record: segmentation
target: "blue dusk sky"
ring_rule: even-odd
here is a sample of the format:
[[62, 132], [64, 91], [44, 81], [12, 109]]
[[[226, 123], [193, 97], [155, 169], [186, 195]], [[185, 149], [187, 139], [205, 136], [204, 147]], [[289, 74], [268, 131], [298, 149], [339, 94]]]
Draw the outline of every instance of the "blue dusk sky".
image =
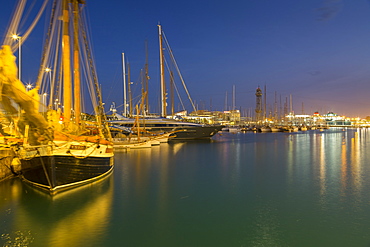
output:
[[[131, 66], [131, 79], [135, 96], [140, 94], [140, 71], [144, 69], [147, 43], [148, 52], [150, 109], [154, 112], [159, 112], [158, 106], [160, 74], [157, 23], [161, 24], [190, 94], [198, 109], [219, 110], [231, 109], [235, 102], [235, 107], [244, 113], [255, 110], [255, 91], [258, 86], [267, 88], [267, 110], [272, 109], [277, 95], [277, 104], [285, 103], [286, 99], [292, 97], [293, 109], [296, 114], [317, 112], [324, 113], [332, 111], [340, 115], [365, 117], [370, 115], [370, 0], [232, 0], [228, 1], [212, 0], [199, 0], [177, 1], [164, 0], [152, 1], [148, 0], [126, 1], [122, 0], [102, 1], [85, 0], [90, 21], [91, 37], [99, 81], [103, 89], [103, 98], [108, 112], [110, 103], [115, 102], [119, 111], [122, 111], [123, 96], [121, 55], [123, 51]], [[47, 25], [44, 19], [38, 24], [36, 32], [22, 46], [22, 78], [25, 83], [36, 80], [42, 45], [42, 33]], [[0, 34], [3, 38], [16, 1], [3, 1], [0, 10]], [[181, 82], [177, 79], [176, 84], [180, 91], [187, 110], [192, 110], [181, 87]], [[29, 0], [26, 6], [39, 6], [42, 1]], [[21, 35], [28, 26], [25, 21], [19, 31]], [[233, 87], [235, 87], [235, 97], [233, 97]], [[174, 110], [182, 110], [177, 105]]]

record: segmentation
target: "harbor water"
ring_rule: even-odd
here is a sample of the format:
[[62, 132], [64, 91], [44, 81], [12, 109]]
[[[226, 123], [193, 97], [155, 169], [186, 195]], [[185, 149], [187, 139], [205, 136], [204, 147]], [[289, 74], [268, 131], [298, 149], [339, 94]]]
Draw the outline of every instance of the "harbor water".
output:
[[182, 247], [223, 246], [227, 247], [254, 246], [352, 246], [370, 247], [370, 130], [333, 128], [322, 131], [316, 130], [291, 133], [221, 133], [209, 141], [174, 142], [146, 149], [115, 153], [115, 171], [103, 181], [58, 194], [52, 197], [23, 183], [17, 178], [0, 182], [0, 246], [95, 246]]

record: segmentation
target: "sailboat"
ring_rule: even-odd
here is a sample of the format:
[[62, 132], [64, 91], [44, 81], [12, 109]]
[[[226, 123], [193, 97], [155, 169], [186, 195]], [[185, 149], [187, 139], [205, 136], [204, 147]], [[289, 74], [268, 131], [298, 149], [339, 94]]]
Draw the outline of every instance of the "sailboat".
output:
[[[114, 113], [110, 118], [109, 121], [111, 128], [132, 128], [139, 123], [141, 126], [145, 125], [145, 129], [153, 133], [171, 133], [169, 136], [170, 140], [188, 140], [209, 139], [219, 132], [224, 127], [220, 125], [208, 125], [176, 120], [174, 117], [173, 106], [172, 109], [172, 118], [168, 118], [167, 109], [167, 95], [165, 77], [165, 60], [163, 42], [164, 44], [162, 26], [158, 25], [159, 46], [160, 56], [160, 91], [161, 96], [160, 100], [161, 110], [160, 117], [145, 117], [138, 119], [134, 119]], [[193, 107], [194, 111], [196, 111], [195, 106], [186, 87], [180, 72], [179, 74], [183, 85], [189, 99]], [[171, 59], [175, 64], [173, 53], [170, 54]], [[124, 99], [124, 112], [126, 112], [126, 102]], [[123, 97], [126, 98], [126, 92]], [[168, 46], [168, 50], [172, 51]], [[171, 75], [171, 79], [173, 79], [173, 75]], [[178, 69], [177, 64], [175, 67]], [[174, 104], [172, 101], [172, 107]]]
[[[145, 91], [142, 96], [140, 107], [136, 104], [136, 116], [133, 125], [129, 127], [119, 126], [118, 125], [110, 127], [115, 136], [113, 139], [113, 142], [115, 150], [123, 149], [125, 150], [147, 148], [151, 148], [149, 147], [160, 145], [160, 143], [167, 143], [170, 136], [176, 132], [154, 133], [147, 130], [145, 126], [140, 127], [140, 112], [143, 111], [144, 100], [146, 95]], [[114, 104], [111, 106], [111, 110], [116, 115], [115, 105]], [[143, 120], [145, 124], [145, 117]], [[127, 135], [123, 134], [126, 133]]]
[[[15, 73], [11, 73], [10, 83], [7, 90], [13, 93], [2, 99], [2, 104], [13, 101], [19, 105], [22, 110], [22, 115], [18, 122], [18, 127], [23, 140], [22, 144], [18, 146], [17, 155], [21, 164], [21, 178], [26, 182], [44, 190], [54, 193], [92, 182], [104, 178], [112, 172], [114, 155], [109, 128], [107, 126], [100, 92], [85, 29], [83, 25], [84, 1], [78, 0], [55, 0], [49, 27], [39, 74], [35, 89], [27, 91]], [[82, 113], [81, 98], [89, 98], [81, 95], [83, 82], [89, 83], [91, 106], [94, 110], [94, 114]], [[5, 45], [2, 50], [2, 60], [10, 62], [12, 69], [16, 71], [16, 66], [9, 47]], [[47, 78], [45, 70], [47, 64], [54, 64], [54, 77]], [[44, 97], [40, 108], [39, 94]], [[73, 23], [74, 31], [70, 32], [70, 23]], [[84, 80], [79, 74], [89, 75]], [[72, 76], [71, 60], [73, 64], [73, 81]], [[86, 69], [81, 73], [81, 67]], [[72, 37], [74, 42], [69, 42]], [[56, 72], [60, 73], [58, 78]]]

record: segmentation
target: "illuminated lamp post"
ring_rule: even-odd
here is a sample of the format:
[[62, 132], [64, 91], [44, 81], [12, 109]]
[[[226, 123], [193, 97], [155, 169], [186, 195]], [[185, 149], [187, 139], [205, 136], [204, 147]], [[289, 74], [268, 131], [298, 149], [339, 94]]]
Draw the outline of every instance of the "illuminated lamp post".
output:
[[19, 36], [15, 34], [11, 36], [14, 40], [18, 40], [18, 57], [19, 55], [18, 64], [18, 79], [21, 80], [21, 36]]
[[42, 101], [43, 105], [43, 112], [47, 111], [46, 110], [46, 101], [47, 93], [44, 93], [43, 96], [43, 103]]
[[51, 69], [47, 67], [46, 69], [45, 67], [45, 72], [49, 73], [49, 82], [51, 86], [51, 72], [52, 70]]
[[32, 88], [32, 84], [27, 84], [26, 87], [27, 91], [30, 91]]
[[55, 99], [54, 105], [55, 109], [56, 110], [57, 110], [60, 103], [59, 104], [59, 99]]
[[[50, 89], [49, 93], [50, 91], [50, 96], [51, 96], [53, 91], [52, 88], [52, 71], [51, 69], [47, 67], [46, 69], [45, 67], [45, 73], [46, 71], [49, 75], [49, 81]], [[52, 98], [49, 99], [49, 100], [51, 106], [53, 100]]]

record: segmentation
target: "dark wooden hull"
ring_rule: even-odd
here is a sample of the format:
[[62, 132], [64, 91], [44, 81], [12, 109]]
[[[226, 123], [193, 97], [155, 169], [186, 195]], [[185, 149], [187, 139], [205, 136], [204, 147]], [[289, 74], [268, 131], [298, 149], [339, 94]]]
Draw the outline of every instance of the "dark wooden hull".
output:
[[72, 156], [56, 155], [50, 156], [40, 156], [29, 159], [21, 159], [22, 172], [21, 176], [23, 180], [39, 188], [48, 190], [53, 193], [59, 191], [68, 189], [98, 180], [110, 174], [113, 169], [113, 156], [109, 157], [97, 157], [77, 158]]

